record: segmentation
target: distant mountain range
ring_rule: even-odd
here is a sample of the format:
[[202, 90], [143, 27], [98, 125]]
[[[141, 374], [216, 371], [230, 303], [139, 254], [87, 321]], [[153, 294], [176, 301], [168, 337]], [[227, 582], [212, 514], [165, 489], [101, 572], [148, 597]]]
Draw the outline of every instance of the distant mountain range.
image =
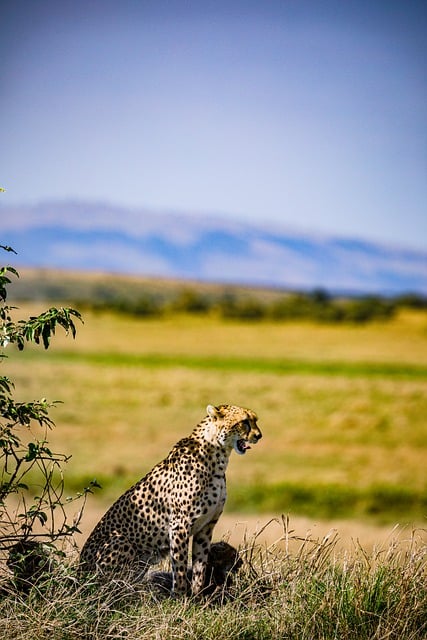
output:
[[427, 295], [427, 251], [392, 247], [358, 239], [333, 237], [290, 231], [268, 223], [251, 224], [225, 218], [127, 209], [91, 202], [51, 202], [32, 206], [0, 206], [0, 244], [12, 246], [18, 253], [13, 265], [88, 270], [177, 278], [235, 284], [242, 284], [306, 290], [321, 287], [332, 292], [394, 294], [412, 292]]

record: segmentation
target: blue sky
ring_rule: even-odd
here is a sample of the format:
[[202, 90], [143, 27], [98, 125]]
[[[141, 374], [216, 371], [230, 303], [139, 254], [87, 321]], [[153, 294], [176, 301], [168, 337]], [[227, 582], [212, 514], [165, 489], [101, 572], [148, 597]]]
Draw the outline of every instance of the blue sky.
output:
[[427, 3], [423, 1], [284, 0], [280, 2], [189, 2], [129, 0], [55, 0], [4, 0], [0, 12], [0, 184], [8, 190], [0, 198], [4, 205], [68, 198], [111, 202], [126, 206], [219, 215], [254, 221], [268, 220], [306, 231], [355, 236], [401, 245], [426, 248], [427, 240]]

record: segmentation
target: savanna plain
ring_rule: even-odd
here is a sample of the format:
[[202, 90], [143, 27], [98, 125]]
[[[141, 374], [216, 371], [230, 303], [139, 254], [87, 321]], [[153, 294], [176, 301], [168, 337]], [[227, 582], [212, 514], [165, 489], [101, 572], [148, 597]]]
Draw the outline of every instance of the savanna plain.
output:
[[[103, 487], [88, 499], [76, 542], [80, 546], [98, 518], [123, 490], [142, 476], [203, 418], [207, 404], [231, 403], [249, 407], [257, 413], [264, 438], [244, 456], [231, 455], [228, 473], [228, 502], [213, 539], [225, 538], [240, 548], [245, 563], [227, 600], [219, 603], [155, 599], [147, 592], [69, 586], [70, 576], [52, 580], [24, 600], [4, 603], [0, 628], [8, 638], [214, 638], [296, 638], [427, 638], [426, 552], [427, 476], [427, 312], [401, 309], [393, 319], [358, 325], [338, 325], [307, 322], [244, 322], [205, 315], [172, 313], [158, 318], [138, 318], [110, 312], [86, 310], [75, 341], [58, 333], [47, 352], [34, 348], [9, 352], [3, 373], [15, 381], [17, 398], [59, 400], [51, 414], [57, 426], [49, 433], [50, 448], [71, 455], [66, 471], [66, 488], [72, 495], [95, 477]], [[25, 317], [47, 307], [35, 303], [22, 303], [18, 313]]]

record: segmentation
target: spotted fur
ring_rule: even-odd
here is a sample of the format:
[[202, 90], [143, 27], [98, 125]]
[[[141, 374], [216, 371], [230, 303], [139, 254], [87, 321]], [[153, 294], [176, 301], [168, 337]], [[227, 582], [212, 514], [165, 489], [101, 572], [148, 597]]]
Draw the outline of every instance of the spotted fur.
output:
[[253, 411], [233, 405], [207, 406], [207, 415], [188, 437], [181, 440], [174, 446], [168, 456], [117, 500], [98, 523], [82, 549], [80, 558], [83, 571], [116, 574], [125, 568], [132, 573], [135, 579], [140, 579], [151, 565], [170, 554], [172, 568], [173, 590], [175, 594], [187, 593], [187, 569], [189, 542], [192, 536], [192, 592], [197, 595], [202, 589], [205, 582], [206, 565], [214, 527], [222, 512], [226, 498], [225, 472], [232, 449], [242, 455], [263, 436], [257, 425], [257, 416]]

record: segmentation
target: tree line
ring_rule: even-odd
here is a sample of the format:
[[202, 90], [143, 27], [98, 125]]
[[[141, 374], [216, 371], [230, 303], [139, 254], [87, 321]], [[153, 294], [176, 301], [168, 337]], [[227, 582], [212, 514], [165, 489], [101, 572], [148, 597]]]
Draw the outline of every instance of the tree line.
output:
[[148, 292], [130, 297], [121, 295], [101, 296], [75, 303], [81, 307], [118, 312], [138, 317], [154, 317], [170, 313], [215, 314], [227, 320], [260, 321], [285, 321], [304, 320], [328, 323], [364, 323], [376, 320], [390, 320], [399, 308], [427, 309], [427, 298], [417, 294], [407, 294], [390, 298], [377, 295], [366, 295], [347, 297], [334, 296], [320, 288], [307, 292], [291, 292], [278, 295], [271, 299], [231, 289], [218, 293], [198, 291], [196, 288], [184, 286], [166, 297], [154, 292]]

